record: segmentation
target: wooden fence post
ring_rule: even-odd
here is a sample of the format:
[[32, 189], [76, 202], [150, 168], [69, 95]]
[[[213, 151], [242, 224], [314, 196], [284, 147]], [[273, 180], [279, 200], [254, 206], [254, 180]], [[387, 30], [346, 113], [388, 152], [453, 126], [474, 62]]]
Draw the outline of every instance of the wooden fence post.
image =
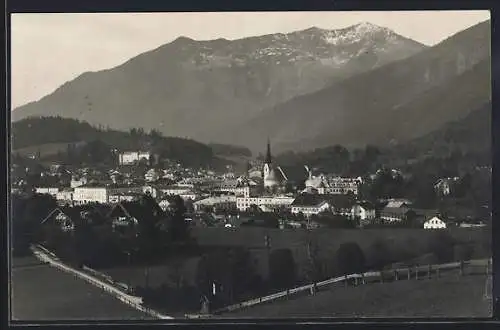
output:
[[431, 266], [429, 263], [428, 267], [427, 276], [429, 280], [431, 277]]
[[358, 286], [358, 278], [357, 276], [353, 279], [355, 279], [354, 283], [355, 281], [355, 286]]
[[487, 260], [486, 269], [486, 275], [489, 275], [490, 273], [491, 260], [489, 259]]
[[347, 287], [348, 283], [347, 282], [348, 278], [347, 280], [347, 275], [345, 275], [344, 280], [344, 286]]
[[410, 280], [411, 278], [411, 270], [409, 266], [407, 269], [407, 279]]
[[380, 283], [384, 283], [384, 272], [382, 271], [380, 271], [379, 276]]
[[394, 277], [396, 281], [399, 281], [399, 272], [396, 270], [394, 270]]
[[440, 269], [441, 268], [437, 267], [436, 272], [437, 278], [440, 278]]
[[460, 265], [459, 270], [460, 276], [464, 276], [464, 262], [462, 261], [460, 261]]
[[418, 280], [418, 276], [419, 270], [418, 266], [415, 266], [415, 279]]
[[365, 280], [365, 276], [363, 272], [362, 275], [362, 283], [363, 285], [366, 284]]

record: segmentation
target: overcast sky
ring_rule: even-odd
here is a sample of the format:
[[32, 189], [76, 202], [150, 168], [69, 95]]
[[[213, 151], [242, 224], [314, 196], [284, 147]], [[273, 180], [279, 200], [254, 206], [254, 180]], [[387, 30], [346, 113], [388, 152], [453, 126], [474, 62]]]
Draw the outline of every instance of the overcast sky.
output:
[[490, 18], [489, 11], [415, 11], [411, 12], [263, 12], [231, 13], [153, 13], [27, 14], [13, 14], [11, 20], [12, 107], [16, 107], [38, 99], [54, 91], [57, 87], [87, 71], [95, 71], [114, 67], [143, 52], [156, 48], [182, 35], [199, 40], [207, 40], [219, 38], [234, 39], [251, 36], [275, 33], [285, 33], [308, 28], [314, 26], [327, 29], [343, 28], [361, 22], [368, 22], [389, 28], [402, 35], [428, 45], [433, 45], [462, 30]]

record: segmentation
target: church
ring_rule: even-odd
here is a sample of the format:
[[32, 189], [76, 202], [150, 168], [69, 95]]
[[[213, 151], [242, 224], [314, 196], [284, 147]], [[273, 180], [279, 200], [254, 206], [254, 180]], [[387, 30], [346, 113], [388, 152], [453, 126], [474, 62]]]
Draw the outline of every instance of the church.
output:
[[264, 161], [262, 174], [263, 176], [263, 186], [265, 191], [272, 192], [280, 192], [284, 190], [288, 179], [286, 175], [282, 169], [278, 166], [274, 166], [272, 162], [271, 149], [270, 142], [268, 138], [266, 156]]

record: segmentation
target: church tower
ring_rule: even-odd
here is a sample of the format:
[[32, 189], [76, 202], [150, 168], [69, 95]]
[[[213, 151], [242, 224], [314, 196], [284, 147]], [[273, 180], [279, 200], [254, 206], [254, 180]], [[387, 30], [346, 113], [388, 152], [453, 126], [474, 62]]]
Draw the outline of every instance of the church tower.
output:
[[272, 166], [271, 148], [269, 139], [268, 138], [267, 145], [267, 150], [265, 159], [264, 163], [263, 172], [264, 186], [265, 188], [269, 188], [277, 186], [278, 182], [277, 181], [275, 172]]
[[271, 167], [272, 161], [271, 152], [270, 141], [268, 137], [267, 144], [267, 150], [265, 159], [264, 163], [263, 174], [264, 178], [269, 177], [269, 175], [271, 171]]

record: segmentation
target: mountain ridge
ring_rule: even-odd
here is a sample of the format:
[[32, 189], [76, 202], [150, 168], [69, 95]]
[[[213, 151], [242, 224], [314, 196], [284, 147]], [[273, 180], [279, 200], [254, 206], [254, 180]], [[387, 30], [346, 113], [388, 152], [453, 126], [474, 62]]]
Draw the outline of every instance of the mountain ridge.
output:
[[427, 47], [421, 44], [399, 35], [386, 28], [378, 28], [368, 31], [365, 25], [356, 25], [340, 30], [303, 30], [286, 34], [274, 34], [232, 40], [220, 40], [196, 41], [183, 37], [139, 55], [111, 69], [83, 73], [75, 79], [62, 85], [52, 93], [36, 101], [17, 108], [11, 114], [14, 121], [33, 115], [53, 116], [57, 115], [89, 121], [93, 124], [105, 124], [117, 129], [127, 129], [136, 125], [147, 129], [155, 128], [170, 136], [185, 136], [213, 143], [213, 134], [259, 114], [264, 110], [296, 96], [320, 89], [336, 80], [340, 80], [389, 62], [412, 55]]

